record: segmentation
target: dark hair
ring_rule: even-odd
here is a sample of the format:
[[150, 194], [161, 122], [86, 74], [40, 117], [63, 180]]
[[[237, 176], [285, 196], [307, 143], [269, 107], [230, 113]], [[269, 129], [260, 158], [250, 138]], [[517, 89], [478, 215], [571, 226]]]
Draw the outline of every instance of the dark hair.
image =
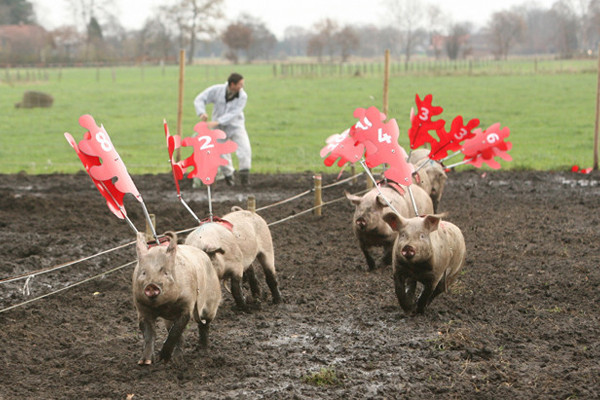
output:
[[232, 73], [228, 78], [227, 83], [228, 81], [228, 85], [235, 84], [237, 84], [240, 80], [244, 79], [242, 75], [238, 73]]

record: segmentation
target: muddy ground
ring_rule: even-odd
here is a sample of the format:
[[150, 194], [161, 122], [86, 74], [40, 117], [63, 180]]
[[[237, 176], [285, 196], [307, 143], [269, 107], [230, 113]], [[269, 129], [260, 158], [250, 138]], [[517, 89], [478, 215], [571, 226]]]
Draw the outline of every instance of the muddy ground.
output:
[[[212, 326], [209, 352], [198, 349], [196, 325], [187, 328], [183, 360], [140, 368], [136, 363], [143, 347], [131, 296], [131, 275], [136, 252], [132, 245], [30, 279], [0, 283], [0, 310], [99, 275], [100, 277], [0, 314], [0, 399], [227, 399], [533, 399], [591, 399], [600, 397], [600, 228], [600, 189], [598, 176], [547, 172], [486, 172], [475, 170], [451, 174], [440, 208], [465, 234], [468, 263], [453, 290], [436, 298], [423, 316], [405, 317], [396, 302], [390, 268], [369, 273], [351, 230], [352, 207], [346, 199], [324, 207], [322, 216], [298, 213], [313, 206], [313, 194], [259, 212], [270, 224], [294, 214], [298, 217], [271, 226], [276, 252], [276, 261], [284, 304], [272, 305], [268, 295], [251, 315], [235, 311], [231, 293], [226, 293]], [[71, 175], [0, 175], [0, 280], [74, 261], [134, 241], [133, 229], [111, 214], [86, 173]], [[312, 188], [311, 173], [279, 175], [253, 175], [250, 189], [213, 185], [214, 215], [224, 215], [233, 204], [245, 206], [247, 194], [255, 194], [259, 208]], [[192, 229], [194, 221], [177, 200], [171, 174], [133, 176], [150, 212], [156, 215], [158, 231]], [[202, 218], [208, 215], [206, 192], [184, 181], [182, 191], [189, 204]], [[324, 190], [324, 201], [342, 198], [344, 189], [355, 193], [365, 187], [362, 177], [356, 185], [344, 184]], [[128, 197], [125, 205], [134, 224], [144, 231], [144, 216], [138, 202]], [[324, 185], [334, 182], [336, 175], [324, 175]], [[259, 275], [264, 293], [269, 291]], [[166, 337], [161, 325], [159, 339]]]

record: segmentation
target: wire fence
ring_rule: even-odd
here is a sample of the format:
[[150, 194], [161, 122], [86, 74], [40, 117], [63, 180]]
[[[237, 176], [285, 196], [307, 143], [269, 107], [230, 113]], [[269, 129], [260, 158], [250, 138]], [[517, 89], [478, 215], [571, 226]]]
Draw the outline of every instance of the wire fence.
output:
[[[37, 276], [61, 270], [75, 265], [128, 247], [135, 244], [135, 240], [113, 248], [101, 251], [95, 254], [72, 261], [11, 277], [0, 280], [0, 285], [21, 280], [25, 280], [22, 290], [23, 294], [29, 294], [29, 288], [33, 278]], [[22, 306], [26, 305], [64, 291], [90, 281], [97, 279], [135, 264], [138, 260], [134, 260], [119, 266], [61, 288], [25, 301], [0, 309], [0, 314], [16, 308]], [[266, 224], [270, 227], [293, 219], [314, 211], [319, 208], [333, 204], [346, 199], [344, 196], [329, 201], [321, 203], [310, 208], [273, 222]], [[262, 211], [288, 203], [315, 192], [315, 188], [312, 188], [298, 194], [255, 210], [257, 212]], [[341, 185], [350, 181], [354, 181], [365, 173], [360, 173], [321, 187], [321, 189], [329, 189]], [[198, 228], [196, 227], [176, 231], [177, 234], [187, 233]], [[360, 195], [371, 189], [366, 189], [353, 194]]]

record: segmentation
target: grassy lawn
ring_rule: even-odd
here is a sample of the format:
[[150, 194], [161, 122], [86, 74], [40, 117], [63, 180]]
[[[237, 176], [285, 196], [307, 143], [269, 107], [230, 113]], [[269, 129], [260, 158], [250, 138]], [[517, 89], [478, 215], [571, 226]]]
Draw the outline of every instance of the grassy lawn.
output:
[[[0, 173], [26, 172], [32, 174], [60, 172], [71, 173], [83, 169], [79, 160], [62, 135], [68, 131], [79, 142], [85, 130], [77, 124], [80, 114], [91, 114], [99, 124], [103, 124], [131, 174], [169, 172], [162, 122], [166, 118], [172, 134], [176, 132], [179, 66], [153, 67], [138, 67], [46, 69], [41, 71], [11, 70], [0, 71]], [[504, 169], [562, 170], [575, 164], [585, 167], [592, 166], [597, 77], [593, 67], [577, 71], [563, 65], [553, 71], [547, 67], [548, 60], [538, 68], [544, 73], [493, 73], [501, 70], [495, 67], [488, 73], [441, 75], [396, 73], [390, 78], [389, 117], [397, 120], [400, 130], [400, 144], [408, 151], [409, 114], [416, 95], [433, 94], [433, 104], [444, 108], [442, 115], [448, 126], [455, 116], [462, 115], [465, 119], [478, 118], [483, 129], [497, 122], [510, 128], [513, 162], [501, 162]], [[354, 124], [353, 112], [356, 107], [382, 106], [383, 78], [379, 74], [307, 76], [274, 76], [273, 65], [207, 66], [186, 66], [184, 91], [183, 136], [190, 136], [197, 120], [192, 102], [198, 92], [209, 85], [224, 82], [230, 72], [237, 71], [245, 76], [249, 100], [246, 110], [247, 127], [253, 148], [253, 171], [268, 173], [307, 171], [334, 171], [324, 165], [318, 153], [329, 135], [340, 132]], [[54, 95], [53, 108], [19, 109], [14, 108], [25, 90], [40, 90]]]

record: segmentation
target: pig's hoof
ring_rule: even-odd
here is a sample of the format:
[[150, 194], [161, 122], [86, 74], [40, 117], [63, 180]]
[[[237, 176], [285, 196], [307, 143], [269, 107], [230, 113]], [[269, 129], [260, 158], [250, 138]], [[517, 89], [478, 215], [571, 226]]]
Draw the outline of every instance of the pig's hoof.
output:
[[138, 365], [143, 366], [147, 366], [152, 364], [152, 360], [146, 359], [148, 360], [141, 359], [138, 361]]

